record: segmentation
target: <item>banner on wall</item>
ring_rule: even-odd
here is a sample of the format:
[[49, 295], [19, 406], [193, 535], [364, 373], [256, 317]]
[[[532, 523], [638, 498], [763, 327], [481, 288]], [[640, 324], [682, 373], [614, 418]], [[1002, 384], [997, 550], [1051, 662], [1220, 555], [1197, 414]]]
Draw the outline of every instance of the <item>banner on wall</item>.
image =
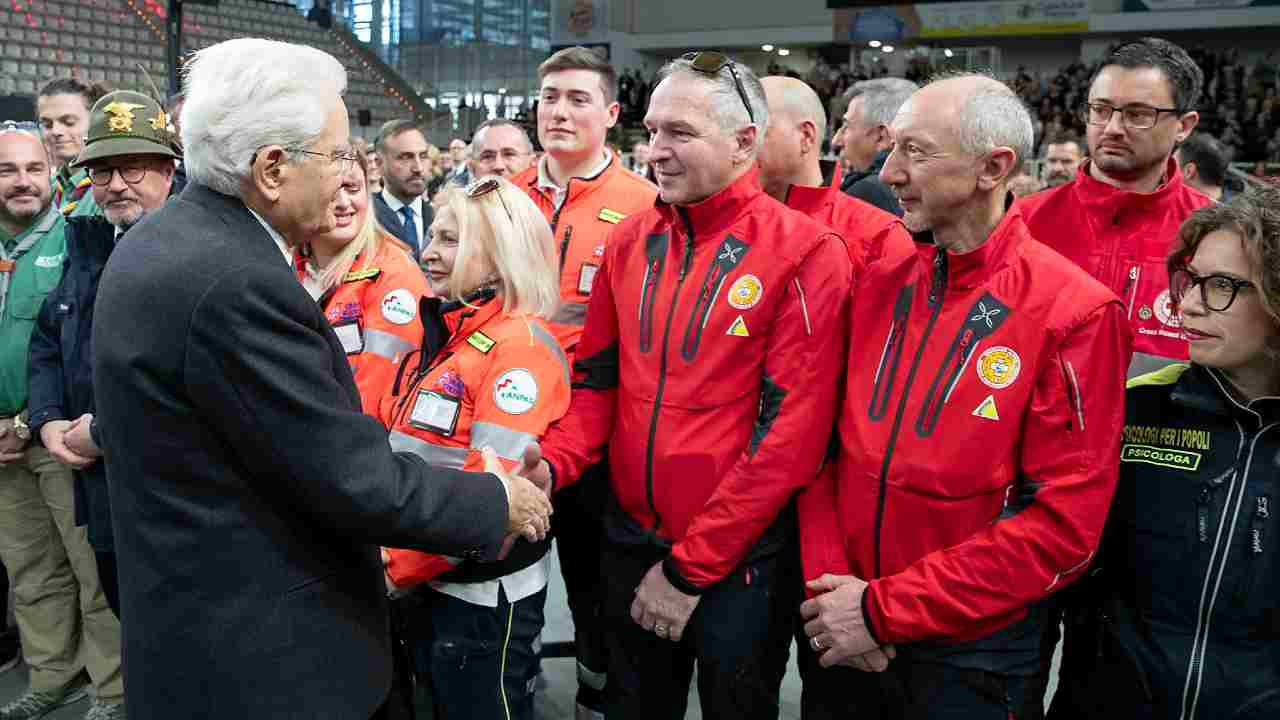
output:
[[1123, 9], [1126, 12], [1165, 11], [1194, 11], [1220, 9], [1241, 9], [1250, 7], [1271, 6], [1280, 5], [1280, 0], [1124, 0]]
[[838, 10], [834, 12], [835, 38], [836, 42], [860, 42], [874, 39], [887, 40], [1058, 34], [1087, 32], [1089, 25], [1089, 0], [1049, 0], [1041, 2], [1027, 0], [1012, 2], [955, 2], [876, 7], [860, 10]]
[[551, 7], [552, 15], [551, 39], [552, 44], [569, 46], [576, 45], [593, 45], [609, 42], [609, 0], [553, 0]]

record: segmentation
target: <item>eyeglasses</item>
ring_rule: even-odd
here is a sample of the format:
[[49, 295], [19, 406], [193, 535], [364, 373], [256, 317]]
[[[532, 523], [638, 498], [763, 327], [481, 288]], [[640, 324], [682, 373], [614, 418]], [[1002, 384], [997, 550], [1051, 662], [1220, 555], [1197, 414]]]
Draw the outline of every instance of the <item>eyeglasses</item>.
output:
[[1114, 112], [1120, 111], [1124, 126], [1130, 129], [1149, 129], [1155, 126], [1159, 120], [1161, 114], [1167, 113], [1176, 114], [1182, 113], [1183, 109], [1175, 108], [1160, 108], [1143, 105], [1128, 105], [1118, 108], [1104, 102], [1089, 102], [1081, 112], [1082, 119], [1090, 125], [1104, 126], [1109, 123]]
[[149, 169], [144, 166], [132, 166], [128, 167], [94, 167], [87, 170], [88, 177], [93, 185], [99, 187], [106, 187], [110, 184], [115, 173], [119, 172], [120, 176], [125, 183], [133, 185], [142, 181]]
[[478, 199], [491, 193], [496, 193], [509, 219], [514, 223], [514, 219], [510, 210], [501, 191], [501, 182], [495, 177], [487, 177], [476, 181], [467, 187], [465, 191], [468, 198], [473, 199]]
[[331, 153], [324, 153], [297, 148], [289, 148], [289, 151], [309, 155], [326, 158], [335, 166], [339, 175], [343, 175], [350, 171], [358, 158], [354, 153], [344, 150], [336, 150]]
[[1174, 303], [1180, 304], [1191, 289], [1198, 286], [1200, 290], [1202, 302], [1210, 311], [1221, 312], [1226, 311], [1233, 303], [1240, 289], [1256, 287], [1254, 283], [1219, 274], [1200, 276], [1185, 268], [1181, 268], [1174, 271], [1170, 279], [1170, 294]]
[[684, 54], [681, 58], [690, 62], [693, 69], [699, 72], [712, 76], [718, 75], [720, 71], [726, 67], [729, 69], [737, 91], [746, 109], [751, 123], [755, 123], [753, 111], [745, 89], [735, 68], [736, 64], [723, 53], [716, 51], [705, 51]]

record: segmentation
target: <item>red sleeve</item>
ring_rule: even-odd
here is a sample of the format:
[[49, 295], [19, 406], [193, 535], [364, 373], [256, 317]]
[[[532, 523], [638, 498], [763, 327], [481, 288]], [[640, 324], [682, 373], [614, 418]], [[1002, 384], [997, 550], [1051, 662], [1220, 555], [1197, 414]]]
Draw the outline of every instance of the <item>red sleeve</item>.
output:
[[770, 329], [763, 379], [762, 404], [776, 406], [776, 417], [762, 438], [754, 439], [722, 479], [701, 511], [693, 518], [683, 538], [675, 544], [664, 568], [669, 578], [685, 591], [706, 588], [733, 571], [795, 493], [810, 484], [817, 474], [829, 435], [814, 428], [833, 428], [842, 368], [846, 357], [851, 270], [848, 252], [840, 237], [830, 233], [802, 262], [787, 289], [787, 296]]
[[1019, 498], [1011, 499], [994, 523], [958, 545], [931, 553], [899, 573], [872, 581], [865, 596], [866, 611], [878, 640], [890, 644], [960, 636], [978, 620], [1019, 619], [1023, 609], [1076, 580], [1089, 565], [1097, 548], [1117, 481], [1124, 414], [1125, 377], [1131, 353], [1131, 333], [1121, 304], [1115, 300], [1095, 310], [1067, 336], [1040, 371], [1023, 426], [1020, 475], [1027, 481]]
[[834, 463], [828, 463], [811, 485], [799, 494], [797, 503], [803, 576], [806, 582], [828, 573], [835, 575], [848, 575], [852, 573], [845, 551], [844, 535], [840, 527], [837, 509], [836, 472]]
[[618, 351], [619, 334], [617, 312], [613, 296], [612, 267], [616, 262], [618, 248], [628, 243], [611, 239], [593, 284], [582, 335], [576, 349], [573, 374], [572, 395], [568, 413], [548, 430], [542, 443], [543, 456], [553, 470], [556, 491], [575, 483], [585, 469], [602, 462], [606, 445], [613, 431], [617, 397], [619, 356]]

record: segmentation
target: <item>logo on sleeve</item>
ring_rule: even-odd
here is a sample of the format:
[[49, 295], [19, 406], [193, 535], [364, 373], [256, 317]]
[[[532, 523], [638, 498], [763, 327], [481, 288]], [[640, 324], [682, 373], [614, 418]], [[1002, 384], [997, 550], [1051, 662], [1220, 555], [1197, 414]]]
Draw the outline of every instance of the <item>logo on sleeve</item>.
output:
[[405, 325], [410, 323], [417, 317], [417, 304], [412, 293], [408, 290], [403, 288], [390, 291], [384, 297], [380, 306], [382, 315], [388, 322], [398, 325]]
[[1180, 327], [1182, 323], [1181, 315], [1172, 301], [1170, 293], [1167, 289], [1159, 294], [1153, 303], [1152, 308], [1156, 317], [1162, 325], [1172, 327]]
[[988, 349], [979, 356], [976, 366], [976, 370], [981, 381], [990, 388], [1001, 389], [1008, 387], [1017, 379], [1020, 371], [1021, 361], [1019, 355], [1009, 347], [1003, 346], [996, 346]]
[[537, 384], [532, 374], [528, 370], [519, 368], [506, 371], [495, 381], [494, 394], [495, 403], [499, 409], [506, 413], [516, 415], [523, 414], [531, 410], [536, 404], [538, 392]]
[[761, 298], [763, 290], [763, 286], [759, 278], [752, 274], [746, 274], [737, 279], [730, 288], [727, 299], [730, 306], [739, 310], [747, 310], [753, 308]]

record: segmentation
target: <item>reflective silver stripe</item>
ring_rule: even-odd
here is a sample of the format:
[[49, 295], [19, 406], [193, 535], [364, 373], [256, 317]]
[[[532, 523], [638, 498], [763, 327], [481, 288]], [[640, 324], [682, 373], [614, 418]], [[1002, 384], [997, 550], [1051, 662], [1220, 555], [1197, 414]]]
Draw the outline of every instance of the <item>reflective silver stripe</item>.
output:
[[399, 431], [393, 431], [389, 437], [391, 449], [397, 452], [408, 452], [418, 456], [430, 464], [437, 466], [456, 469], [463, 469], [470, 450], [466, 448], [445, 447], [432, 444]]
[[394, 363], [398, 362], [405, 355], [415, 349], [413, 344], [396, 335], [388, 332], [370, 328], [366, 328], [363, 333], [364, 341], [363, 352], [376, 354]]
[[534, 337], [541, 341], [551, 350], [553, 355], [558, 358], [562, 368], [564, 381], [567, 385], [570, 381], [570, 368], [565, 354], [560, 344], [555, 337], [542, 327], [531, 322], [529, 327]]
[[551, 319], [551, 322], [567, 325], [580, 326], [584, 325], [587, 308], [587, 304], [573, 303], [563, 303]]
[[478, 450], [487, 446], [492, 448], [499, 456], [512, 460], [518, 460], [522, 455], [526, 447], [537, 438], [533, 434], [518, 431], [493, 423], [476, 421], [471, 425], [471, 449]]
[[1141, 352], [1134, 352], [1127, 373], [1127, 379], [1150, 373], [1177, 362], [1187, 362], [1184, 360], [1180, 361], [1175, 359]]

